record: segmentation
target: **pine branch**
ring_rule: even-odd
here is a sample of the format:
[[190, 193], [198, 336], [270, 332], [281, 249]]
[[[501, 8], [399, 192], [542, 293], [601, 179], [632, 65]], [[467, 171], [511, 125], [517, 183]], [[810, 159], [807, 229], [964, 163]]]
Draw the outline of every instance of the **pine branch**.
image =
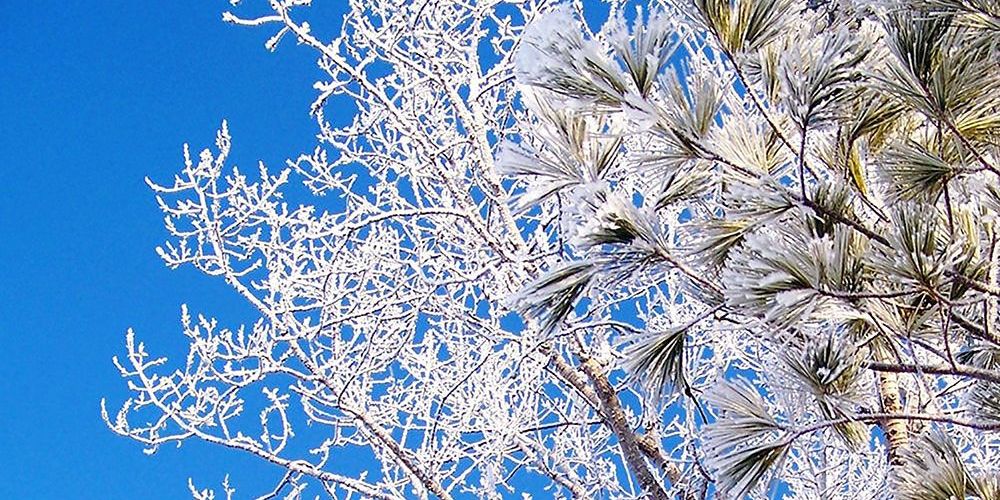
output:
[[947, 116], [940, 117], [941, 122], [945, 124], [948, 129], [973, 155], [982, 166], [987, 170], [1000, 177], [1000, 170], [987, 161], [983, 155], [973, 146], [965, 136], [961, 133]]
[[878, 362], [866, 362], [861, 365], [868, 369], [879, 372], [902, 373], [922, 373], [936, 375], [944, 375], [970, 378], [988, 381], [1000, 384], [1000, 372], [966, 365], [947, 366], [939, 365], [902, 364]]
[[922, 413], [894, 412], [879, 412], [875, 413], [857, 414], [836, 419], [819, 422], [793, 431], [783, 438], [784, 442], [797, 439], [807, 434], [838, 425], [851, 422], [875, 422], [887, 420], [944, 423], [976, 430], [995, 432], [1000, 431], [1000, 422], [984, 422], [977, 420], [962, 419], [948, 416]]
[[955, 271], [947, 270], [945, 274], [967, 285], [974, 290], [996, 297], [1000, 297], [1000, 289], [986, 283], [983, 283], [977, 280], [964, 275]]

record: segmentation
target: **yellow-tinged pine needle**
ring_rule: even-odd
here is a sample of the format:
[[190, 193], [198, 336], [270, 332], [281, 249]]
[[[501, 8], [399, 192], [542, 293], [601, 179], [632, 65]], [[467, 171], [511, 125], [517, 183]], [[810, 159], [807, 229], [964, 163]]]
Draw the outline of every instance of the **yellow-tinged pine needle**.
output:
[[859, 190], [862, 195], [867, 196], [869, 195], [866, 179], [866, 174], [864, 166], [861, 160], [856, 146], [852, 144], [847, 155], [847, 165], [850, 178], [854, 186]]

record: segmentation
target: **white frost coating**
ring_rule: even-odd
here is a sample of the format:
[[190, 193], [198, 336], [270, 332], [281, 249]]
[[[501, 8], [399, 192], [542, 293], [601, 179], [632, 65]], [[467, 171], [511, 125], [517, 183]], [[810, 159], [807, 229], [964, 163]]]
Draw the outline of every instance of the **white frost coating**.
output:
[[[271, 13], [257, 19], [226, 12], [224, 21], [267, 29], [269, 50], [291, 45], [293, 40], [317, 52], [324, 73], [313, 108], [320, 145], [278, 170], [261, 165], [252, 174], [228, 164], [232, 141], [224, 121], [214, 147], [193, 156], [185, 146], [184, 164], [170, 182], [151, 181], [170, 239], [156, 250], [169, 267], [190, 266], [224, 281], [257, 311], [248, 325], [181, 310], [181, 331], [189, 344], [188, 356], [170, 361], [154, 354], [129, 330], [124, 357], [114, 359], [132, 394], [116, 414], [102, 413], [114, 431], [142, 443], [149, 454], [161, 446], [197, 439], [275, 464], [283, 474], [265, 498], [699, 498], [746, 486], [754, 499], [786, 490], [798, 498], [890, 498], [888, 453], [895, 452], [874, 430], [899, 412], [965, 424], [974, 378], [906, 372], [889, 385], [854, 349], [880, 354], [892, 370], [917, 365], [949, 366], [951, 351], [985, 360], [989, 353], [968, 353], [995, 327], [997, 265], [980, 276], [980, 288], [951, 299], [954, 269], [972, 252], [992, 263], [983, 241], [991, 235], [1000, 197], [981, 181], [988, 172], [962, 144], [950, 144], [967, 162], [950, 183], [948, 211], [943, 196], [927, 206], [885, 206], [911, 191], [889, 192], [908, 171], [874, 175], [882, 147], [872, 133], [853, 144], [860, 159], [854, 171], [841, 168], [839, 121], [856, 114], [843, 100], [858, 75], [849, 67], [830, 77], [821, 70], [842, 65], [858, 53], [848, 38], [875, 45], [887, 35], [872, 19], [887, 2], [839, 2], [855, 9], [843, 18], [823, 10], [826, 3], [702, 0], [691, 3], [653, 1], [634, 17], [616, 0], [599, 5], [612, 15], [602, 31], [591, 34], [580, 22], [580, 2], [349, 0], [350, 12], [332, 41], [315, 34], [305, 22], [307, 0], [270, 1]], [[782, 29], [707, 30], [696, 9], [783, 5]], [[995, 474], [1000, 467], [998, 435], [949, 424], [949, 434], [974, 474]], [[786, 442], [787, 450], [752, 489], [752, 476], [726, 477], [743, 452]], [[227, 476], [216, 493], [197, 475], [188, 484], [194, 499], [244, 494]], [[893, 140], [935, 137], [916, 112]], [[301, 205], [284, 192], [290, 182], [304, 182], [318, 197]], [[636, 352], [652, 353], [652, 370], [625, 373]], [[845, 346], [845, 324], [864, 333], [836, 353], [822, 344]], [[809, 204], [848, 205], [839, 219]], [[354, 112], [343, 122], [326, 115], [330, 107]], [[810, 82], [835, 79], [826, 98]], [[768, 17], [760, 12], [728, 17], [746, 23]], [[917, 417], [906, 424], [917, 437], [927, 424]], [[741, 40], [762, 50], [736, 54]], [[984, 150], [982, 162], [996, 163], [996, 150]], [[865, 62], [866, 71], [885, 71], [879, 62]], [[826, 21], [846, 26], [820, 34]], [[894, 390], [898, 409], [883, 409]], [[947, 305], [909, 315], [930, 302]], [[771, 477], [779, 477], [780, 487], [762, 486]]]
[[574, 29], [579, 23], [571, 5], [567, 3], [558, 4], [555, 8], [541, 16], [524, 31], [523, 38], [524, 47], [516, 53], [514, 60], [515, 68], [519, 78], [526, 81], [530, 81], [543, 76], [552, 68], [548, 65], [551, 61], [547, 55], [553, 51], [563, 52], [575, 50], [587, 43], [578, 29]]

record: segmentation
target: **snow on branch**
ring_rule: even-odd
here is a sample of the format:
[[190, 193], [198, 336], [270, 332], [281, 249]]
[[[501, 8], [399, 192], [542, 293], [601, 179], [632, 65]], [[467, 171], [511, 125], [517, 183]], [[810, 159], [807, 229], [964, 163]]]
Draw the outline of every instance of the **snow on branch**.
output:
[[[266, 32], [268, 51], [298, 43], [313, 50], [324, 76], [313, 86], [318, 145], [280, 167], [239, 168], [230, 161], [235, 142], [223, 121], [213, 147], [194, 154], [187, 145], [174, 179], [147, 181], [164, 216], [166, 240], [157, 250], [167, 267], [189, 267], [222, 280], [253, 308], [251, 317], [218, 319], [182, 308], [180, 330], [187, 354], [168, 360], [129, 330], [123, 356], [113, 359], [130, 392], [116, 413], [102, 401], [102, 416], [112, 431], [141, 443], [147, 453], [195, 439], [275, 465], [275, 486], [260, 497], [457, 498], [461, 497], [704, 498], [994, 498], [1000, 440], [997, 234], [1000, 113], [996, 8], [979, 0], [662, 0], [634, 9], [634, 2], [351, 0], [340, 25], [310, 26], [306, 0], [277, 0], [261, 9], [237, 5], [223, 20]], [[238, 474], [222, 479], [218, 494], [196, 472], [188, 486], [194, 498], [236, 497]], [[584, 23], [592, 8], [609, 15], [603, 27]]]

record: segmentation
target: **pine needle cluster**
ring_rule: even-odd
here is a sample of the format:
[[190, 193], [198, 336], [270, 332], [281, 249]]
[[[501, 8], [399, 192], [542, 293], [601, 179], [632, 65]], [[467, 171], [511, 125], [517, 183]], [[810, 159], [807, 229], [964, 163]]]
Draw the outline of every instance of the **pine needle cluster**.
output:
[[[510, 173], [526, 182], [551, 182], [531, 203], [572, 203], [587, 206], [594, 219], [576, 226], [577, 237], [560, 247], [563, 262], [523, 289], [520, 309], [556, 333], [593, 282], [602, 282], [601, 293], [614, 293], [615, 283], [677, 274], [695, 316], [635, 339], [624, 364], [650, 391], [668, 393], [682, 387], [687, 397], [671, 402], [710, 407], [701, 438], [707, 473], [719, 489], [736, 495], [761, 494], [771, 478], [805, 495], [804, 465], [830, 453], [863, 454], [882, 449], [887, 478], [881, 494], [896, 490], [902, 499], [997, 498], [996, 454], [977, 447], [975, 440], [1000, 430], [1000, 334], [997, 329], [1000, 156], [1000, 5], [988, 0], [863, 0], [807, 3], [790, 0], [673, 0], [654, 12], [639, 12], [630, 27], [620, 16], [591, 37], [565, 27], [583, 25], [568, 7], [559, 7], [528, 34], [531, 61], [518, 74], [524, 91], [544, 103], [528, 114], [539, 129], [564, 129], [562, 139], [544, 141], [532, 155], [522, 155]], [[741, 356], [714, 359], [719, 368], [708, 375], [689, 366], [709, 355], [690, 346], [700, 335], [723, 340], [731, 330], [745, 356], [773, 356], [748, 374]], [[573, 174], [556, 184], [547, 157], [580, 158], [587, 176]], [[575, 120], [619, 125], [573, 135], [550, 109], [562, 109]], [[571, 137], [578, 152], [600, 143], [591, 156], [564, 153]], [[582, 184], [596, 182], [601, 189], [581, 189]]]

